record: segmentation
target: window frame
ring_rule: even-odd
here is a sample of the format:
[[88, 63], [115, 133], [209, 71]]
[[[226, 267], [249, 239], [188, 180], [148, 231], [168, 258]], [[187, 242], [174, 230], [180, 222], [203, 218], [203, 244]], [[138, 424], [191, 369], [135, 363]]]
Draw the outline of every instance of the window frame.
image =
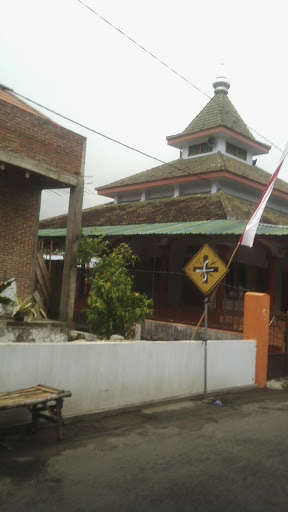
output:
[[[247, 159], [247, 152], [246, 150], [227, 141], [226, 142], [226, 152], [228, 155], [235, 156], [235, 157], [244, 161], [248, 160]], [[243, 154], [243, 156], [240, 155], [241, 151]], [[227, 149], [229, 149], [228, 146], [230, 146], [230, 151]]]
[[[196, 156], [196, 155], [209, 153], [213, 151], [213, 148], [206, 142], [200, 142], [200, 143], [188, 146], [188, 156]], [[190, 148], [197, 148], [198, 146], [199, 150], [199, 151], [192, 154], [190, 154]], [[203, 146], [205, 146], [205, 151], [203, 147]]]

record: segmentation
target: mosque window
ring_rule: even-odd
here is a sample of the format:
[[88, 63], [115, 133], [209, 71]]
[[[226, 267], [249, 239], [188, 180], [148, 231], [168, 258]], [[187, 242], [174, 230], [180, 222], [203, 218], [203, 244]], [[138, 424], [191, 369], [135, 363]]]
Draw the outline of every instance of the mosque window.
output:
[[190, 146], [189, 145], [188, 152], [188, 156], [193, 156], [198, 154], [207, 153], [212, 151], [212, 147], [208, 145], [209, 144], [205, 142], [203, 143], [198, 144]]
[[247, 151], [242, 148], [236, 146], [230, 143], [226, 142], [226, 151], [227, 153], [237, 157], [238, 158], [244, 160], [246, 160], [247, 156]]

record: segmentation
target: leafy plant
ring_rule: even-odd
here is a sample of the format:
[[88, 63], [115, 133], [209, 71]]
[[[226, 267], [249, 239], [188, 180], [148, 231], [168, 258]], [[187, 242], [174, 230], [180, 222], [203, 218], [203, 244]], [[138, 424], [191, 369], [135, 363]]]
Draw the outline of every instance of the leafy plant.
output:
[[44, 311], [35, 304], [32, 298], [32, 295], [31, 295], [22, 300], [18, 297], [16, 297], [14, 302], [13, 305], [13, 310], [12, 314], [13, 318], [18, 313], [23, 313], [24, 316], [26, 321], [31, 321], [33, 317], [37, 317], [37, 316], [41, 315], [46, 318], [48, 318], [47, 317]]
[[97, 258], [109, 252], [109, 242], [101, 237], [94, 237], [96, 238], [88, 237], [83, 237], [79, 241], [79, 248], [77, 254], [77, 263], [80, 265], [89, 264], [93, 268], [96, 262]]
[[84, 251], [82, 241], [80, 241], [80, 254], [82, 254], [82, 261], [83, 263], [85, 258], [83, 254], [90, 255], [93, 262], [93, 266], [91, 270], [91, 275], [88, 279], [90, 290], [87, 302], [89, 306], [85, 311], [93, 332], [103, 338], [109, 339], [112, 334], [118, 334], [123, 336], [127, 339], [131, 334], [133, 325], [137, 322], [152, 314], [153, 301], [145, 295], [134, 291], [134, 279], [129, 271], [128, 267], [134, 266], [138, 258], [127, 244], [122, 243], [112, 250], [109, 251], [109, 243], [101, 238], [92, 239], [91, 246], [88, 238], [84, 240]]
[[15, 280], [16, 279], [11, 279], [13, 280], [10, 280], [5, 283], [0, 284], [0, 304], [8, 305], [11, 304], [12, 300], [10, 298], [3, 296], [2, 295], [2, 294], [6, 289], [10, 287]]

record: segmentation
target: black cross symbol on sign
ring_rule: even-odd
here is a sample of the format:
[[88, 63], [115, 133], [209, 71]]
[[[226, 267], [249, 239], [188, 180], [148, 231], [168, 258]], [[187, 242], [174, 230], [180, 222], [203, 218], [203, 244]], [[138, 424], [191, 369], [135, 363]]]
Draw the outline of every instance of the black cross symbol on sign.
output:
[[203, 276], [203, 283], [206, 284], [208, 283], [208, 274], [212, 272], [218, 272], [218, 267], [213, 266], [209, 267], [208, 257], [209, 256], [205, 255], [203, 257], [203, 266], [201, 267], [193, 267], [193, 271], [196, 272], [201, 272]]

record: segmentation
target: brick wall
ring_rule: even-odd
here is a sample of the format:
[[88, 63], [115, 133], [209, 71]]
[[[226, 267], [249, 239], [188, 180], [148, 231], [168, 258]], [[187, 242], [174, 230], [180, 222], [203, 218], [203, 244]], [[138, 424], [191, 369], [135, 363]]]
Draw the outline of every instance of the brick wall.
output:
[[[17, 292], [20, 297], [24, 298], [34, 290], [35, 266], [35, 254], [38, 235], [38, 228], [41, 193], [41, 187], [46, 188], [49, 183], [43, 176], [43, 168], [47, 170], [47, 176], [50, 176], [51, 169], [57, 171], [57, 180], [61, 181], [67, 173], [77, 175], [82, 172], [82, 157], [86, 139], [79, 135], [57, 124], [19, 99], [13, 92], [0, 85], [0, 147], [2, 160], [5, 165], [0, 167], [0, 282], [12, 278], [16, 278]], [[35, 172], [35, 164], [31, 168], [32, 172], [26, 179], [24, 170], [21, 165], [27, 169], [28, 160], [41, 164], [41, 176]], [[15, 161], [9, 157], [16, 155]]]
[[18, 106], [0, 99], [0, 148], [34, 160], [57, 170], [75, 174], [79, 174], [81, 168], [82, 154], [85, 138], [53, 122], [40, 114], [34, 113]]
[[33, 281], [34, 273], [34, 258], [35, 242], [37, 239], [38, 222], [41, 196], [41, 189], [35, 185], [31, 184], [30, 180], [25, 180], [24, 175], [22, 178], [16, 175], [8, 177], [3, 173], [0, 174], [0, 282], [10, 278], [16, 278], [17, 288], [17, 293], [22, 299], [31, 293], [31, 285]]

